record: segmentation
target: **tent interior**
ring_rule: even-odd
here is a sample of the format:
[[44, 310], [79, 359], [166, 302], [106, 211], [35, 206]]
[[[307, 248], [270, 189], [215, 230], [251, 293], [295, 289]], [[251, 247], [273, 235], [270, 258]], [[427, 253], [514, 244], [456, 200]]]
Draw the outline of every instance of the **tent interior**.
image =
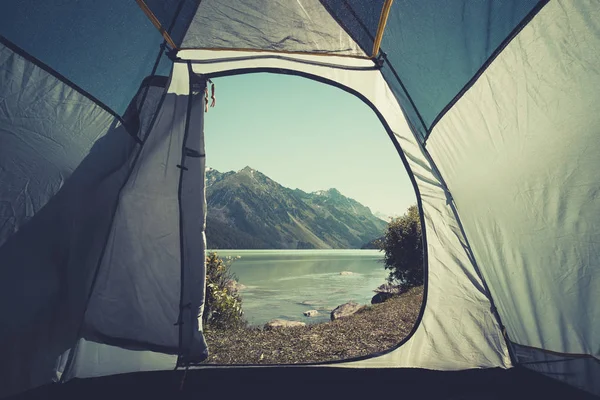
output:
[[[0, 315], [0, 397], [26, 398], [141, 395], [156, 396], [259, 392], [272, 386], [312, 385], [349, 396], [360, 390], [441, 398], [530, 398], [534, 396], [584, 398], [600, 394], [600, 196], [597, 88], [600, 83], [600, 6], [595, 0], [457, 0], [440, 2], [431, 0], [259, 0], [148, 0], [103, 2], [7, 0], [0, 15]], [[371, 356], [312, 365], [218, 366], [203, 364], [209, 353], [201, 321], [205, 293], [206, 219], [204, 119], [206, 82], [212, 78], [261, 72], [297, 75], [339, 88], [361, 99], [378, 116], [407, 171], [416, 192], [424, 243], [425, 297], [416, 326], [395, 348]]]

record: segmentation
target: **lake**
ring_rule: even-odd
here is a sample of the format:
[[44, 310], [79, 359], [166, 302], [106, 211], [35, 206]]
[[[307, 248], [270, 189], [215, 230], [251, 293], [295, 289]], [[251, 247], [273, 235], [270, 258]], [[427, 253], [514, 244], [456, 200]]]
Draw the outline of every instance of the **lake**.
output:
[[[387, 273], [382, 262], [383, 254], [377, 250], [215, 250], [220, 257], [241, 257], [234, 261], [231, 268], [240, 283], [247, 287], [240, 291], [245, 318], [252, 325], [262, 325], [275, 318], [279, 318], [304, 322], [308, 324], [329, 321], [331, 310], [341, 304], [352, 301], [362, 304], [369, 304], [374, 294], [373, 290], [386, 281]], [[313, 309], [319, 310], [319, 315], [312, 317], [305, 317], [302, 312]]]

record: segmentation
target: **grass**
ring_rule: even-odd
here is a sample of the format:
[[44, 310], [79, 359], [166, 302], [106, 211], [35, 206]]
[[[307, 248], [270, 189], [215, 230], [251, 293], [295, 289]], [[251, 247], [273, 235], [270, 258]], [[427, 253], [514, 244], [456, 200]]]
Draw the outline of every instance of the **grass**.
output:
[[209, 346], [210, 354], [207, 364], [286, 364], [313, 363], [359, 357], [386, 350], [398, 344], [411, 330], [415, 323], [421, 307], [423, 292], [423, 286], [412, 289], [401, 295], [380, 304], [367, 306], [352, 316], [330, 322], [300, 327], [279, 328], [270, 330], [259, 328], [244, 328], [229, 330], [207, 328], [204, 333]]

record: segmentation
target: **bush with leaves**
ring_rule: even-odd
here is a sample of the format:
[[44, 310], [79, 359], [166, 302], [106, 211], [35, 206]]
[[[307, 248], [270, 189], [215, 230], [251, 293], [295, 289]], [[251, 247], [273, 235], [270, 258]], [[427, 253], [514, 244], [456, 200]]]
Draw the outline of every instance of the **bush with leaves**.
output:
[[422, 285], [424, 280], [423, 271], [423, 247], [420, 216], [417, 206], [411, 206], [403, 216], [391, 219], [386, 230], [384, 237], [377, 243], [380, 249], [385, 253], [383, 261], [386, 269], [390, 271], [388, 278], [388, 282], [399, 284], [405, 289], [416, 286]]
[[238, 292], [236, 285], [236, 276], [231, 272], [230, 268], [233, 261], [230, 257], [224, 259], [218, 256], [217, 253], [212, 252], [207, 255], [206, 260], [206, 282], [205, 305], [202, 318], [204, 326], [226, 329], [230, 329], [242, 327], [246, 324], [243, 317], [242, 300]]

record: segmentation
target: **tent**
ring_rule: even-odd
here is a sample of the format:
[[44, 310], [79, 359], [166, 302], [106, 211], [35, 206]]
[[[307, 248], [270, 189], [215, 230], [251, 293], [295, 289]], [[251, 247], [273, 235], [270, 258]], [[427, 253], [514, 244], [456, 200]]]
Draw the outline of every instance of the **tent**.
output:
[[[143, 371], [170, 370], [200, 363], [208, 353], [198, 316], [203, 306], [205, 214], [203, 120], [207, 79], [260, 72], [298, 75], [337, 87], [359, 97], [377, 114], [403, 161], [417, 194], [425, 245], [426, 296], [416, 327], [399, 346], [374, 356], [323, 364], [318, 371], [385, 370], [388, 378], [413, 371], [467, 371], [527, 368], [591, 393], [600, 394], [600, 197], [598, 88], [600, 84], [600, 4], [593, 0], [370, 0], [209, 0], [67, 1], [6, 0], [1, 5], [0, 24], [0, 396], [7, 396], [50, 383]], [[208, 378], [221, 369], [199, 364]], [[299, 368], [271, 367], [270, 371], [295, 371]], [[252, 377], [265, 369], [249, 368]]]

